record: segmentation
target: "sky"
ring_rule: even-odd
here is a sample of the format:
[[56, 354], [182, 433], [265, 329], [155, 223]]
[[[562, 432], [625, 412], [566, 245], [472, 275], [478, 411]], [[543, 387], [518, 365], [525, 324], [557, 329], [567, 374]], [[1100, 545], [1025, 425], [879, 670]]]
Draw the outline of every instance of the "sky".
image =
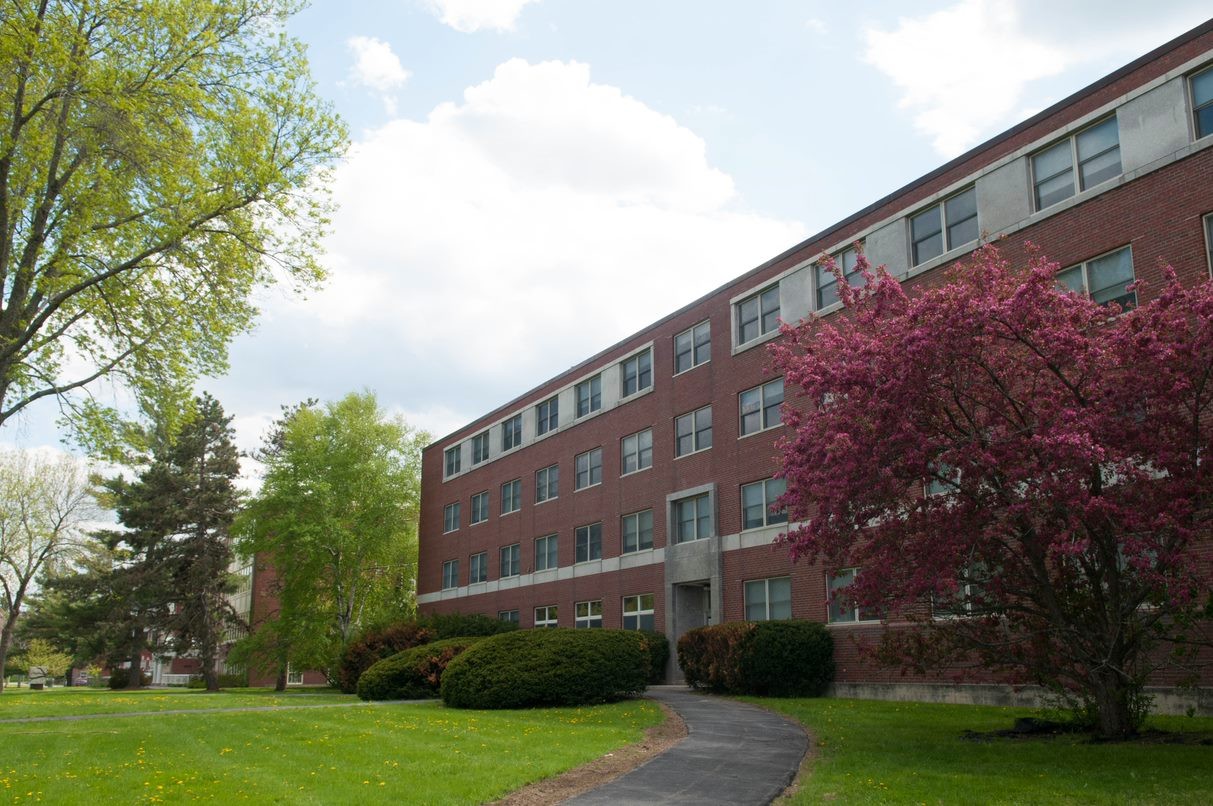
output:
[[[1169, 0], [1144, 7], [1138, 0], [946, 0], [942, 2], [646, 0], [317, 0], [287, 23], [289, 32], [306, 44], [317, 89], [349, 124], [352, 146], [334, 172], [333, 197], [339, 206], [326, 245], [327, 284], [304, 298], [281, 286], [257, 294], [261, 315], [255, 330], [234, 340], [227, 375], [198, 381], [233, 415], [240, 448], [253, 451], [282, 407], [309, 398], [333, 401], [352, 391], [373, 389], [384, 407], [439, 438], [744, 272], [1208, 18], [1208, 0]], [[0, 431], [0, 443], [30, 447], [59, 443], [52, 401]]]

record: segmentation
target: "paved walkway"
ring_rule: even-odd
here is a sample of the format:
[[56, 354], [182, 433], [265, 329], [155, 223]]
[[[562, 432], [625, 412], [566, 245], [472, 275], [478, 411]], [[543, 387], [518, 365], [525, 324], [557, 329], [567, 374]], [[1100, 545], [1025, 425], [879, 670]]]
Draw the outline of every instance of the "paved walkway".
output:
[[685, 720], [689, 734], [686, 739], [647, 763], [609, 783], [566, 802], [578, 806], [618, 806], [622, 804], [694, 804], [767, 805], [791, 783], [808, 747], [807, 736], [798, 725], [764, 709], [722, 698], [698, 694], [682, 686], [649, 687], [647, 694], [671, 707]]

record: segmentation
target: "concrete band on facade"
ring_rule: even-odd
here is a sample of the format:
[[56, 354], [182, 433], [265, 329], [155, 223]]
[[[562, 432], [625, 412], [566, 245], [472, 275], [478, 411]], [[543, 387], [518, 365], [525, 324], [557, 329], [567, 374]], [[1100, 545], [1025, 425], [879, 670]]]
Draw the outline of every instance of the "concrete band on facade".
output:
[[[997, 241], [1009, 261], [1023, 265], [1029, 240], [1064, 267], [1129, 247], [1135, 278], [1157, 288], [1162, 279], [1159, 259], [1169, 262], [1187, 283], [1210, 277], [1213, 233], [1213, 135], [1196, 136], [1190, 78], [1213, 65], [1213, 21], [1189, 32], [547, 382], [434, 443], [423, 454], [418, 601], [422, 612], [476, 612], [517, 618], [522, 628], [534, 627], [534, 608], [556, 605], [559, 626], [574, 626], [575, 603], [600, 602], [602, 627], [624, 627], [623, 598], [653, 595], [653, 624], [673, 641], [690, 627], [745, 619], [745, 583], [790, 578], [792, 617], [828, 622], [828, 577], [819, 565], [793, 564], [776, 539], [786, 525], [743, 530], [740, 486], [772, 477], [780, 425], [741, 435], [739, 395], [773, 380], [765, 346], [779, 334], [772, 331], [737, 345], [739, 302], [777, 285], [780, 318], [795, 322], [811, 313], [829, 315], [838, 305], [817, 308], [814, 261], [861, 240], [869, 258], [903, 281], [909, 293], [944, 282], [947, 269], [986, 241]], [[834, 624], [839, 693], [864, 696], [916, 694], [915, 699], [935, 699], [940, 685], [981, 698], [980, 685], [1007, 692], [1006, 682], [975, 669], [964, 680], [979, 688], [955, 688], [955, 669], [916, 678], [875, 666], [863, 651], [888, 625], [854, 622]], [[1121, 173], [1043, 209], [1035, 209], [1031, 156], [1110, 118], [1116, 120]], [[974, 187], [980, 238], [912, 266], [908, 217]], [[675, 419], [710, 405], [712, 447], [675, 457]], [[703, 538], [677, 544], [670, 537], [677, 506], [697, 495], [707, 495], [711, 522]], [[707, 322], [711, 333], [710, 358], [676, 373], [675, 337]], [[621, 518], [651, 509], [653, 548], [623, 553]], [[622, 474], [621, 441], [651, 428], [652, 467]], [[624, 395], [625, 363], [646, 352], [651, 358], [652, 386]], [[576, 528], [601, 523], [601, 557], [574, 563]], [[575, 491], [576, 456], [601, 448], [601, 481]], [[577, 418], [578, 385], [600, 376], [600, 409]], [[535, 570], [535, 540], [557, 535], [558, 568]], [[556, 497], [536, 503], [536, 472], [558, 466], [560, 481]], [[521, 481], [521, 507], [507, 514], [500, 513], [502, 484]], [[555, 427], [539, 435], [537, 405], [555, 399], [559, 414]], [[522, 567], [503, 577], [500, 549], [518, 543]], [[488, 519], [471, 525], [471, 498], [488, 492]], [[469, 582], [469, 559], [487, 553], [487, 580]], [[456, 503], [462, 512], [458, 529], [445, 529], [443, 509]], [[520, 439], [507, 447], [505, 432], [521, 416]], [[444, 562], [458, 561], [457, 579], [444, 579]], [[1151, 682], [1166, 688], [1181, 682], [1163, 673]], [[1201, 546], [1206, 567], [1213, 566], [1213, 547]], [[447, 453], [458, 458], [458, 469], [448, 474]], [[1207, 708], [1208, 692], [1193, 696]]]

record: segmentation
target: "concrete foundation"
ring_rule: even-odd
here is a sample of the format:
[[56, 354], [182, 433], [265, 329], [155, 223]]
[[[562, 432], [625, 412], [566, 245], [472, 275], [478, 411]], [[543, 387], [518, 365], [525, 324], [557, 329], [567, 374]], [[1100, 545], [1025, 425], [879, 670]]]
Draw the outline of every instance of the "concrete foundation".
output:
[[[826, 690], [827, 697], [1001, 706], [1040, 707], [1044, 704], [1044, 690], [1035, 686], [1014, 687], [997, 684], [920, 684], [834, 683]], [[1213, 688], [1180, 689], [1172, 687], [1147, 687], [1145, 691], [1154, 698], [1152, 714], [1213, 716]]]

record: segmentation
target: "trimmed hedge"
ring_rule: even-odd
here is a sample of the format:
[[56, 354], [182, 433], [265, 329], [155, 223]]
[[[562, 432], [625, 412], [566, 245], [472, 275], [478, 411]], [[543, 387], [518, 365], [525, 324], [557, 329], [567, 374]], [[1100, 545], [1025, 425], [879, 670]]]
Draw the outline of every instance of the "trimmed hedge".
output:
[[452, 707], [494, 709], [591, 704], [614, 701], [643, 691], [650, 671], [650, 656], [633, 631], [559, 628], [511, 632], [485, 639], [451, 661], [442, 677], [441, 694], [445, 704]]
[[628, 631], [638, 642], [648, 657], [647, 670], [647, 684], [660, 684], [664, 682], [670, 649], [668, 640], [664, 634], [653, 631]]
[[725, 623], [691, 630], [680, 638], [677, 648], [679, 663], [688, 684], [693, 687], [721, 693], [784, 697], [799, 696], [820, 696], [834, 677], [832, 637], [824, 625], [814, 622], [791, 620], [783, 621]]
[[363, 700], [386, 700], [435, 698], [439, 696], [441, 678], [449, 662], [475, 643], [485, 640], [482, 636], [445, 639], [409, 649], [374, 664], [362, 674], [357, 685], [358, 696]]
[[405, 650], [438, 640], [460, 637], [493, 635], [517, 629], [517, 624], [481, 614], [450, 613], [424, 616], [366, 630], [346, 646], [340, 657], [336, 682], [343, 693], [356, 693], [359, 679], [364, 672], [379, 661], [393, 656]]
[[[117, 690], [126, 688], [130, 679], [130, 670], [125, 668], [118, 668], [111, 671], [107, 684], [110, 689]], [[149, 686], [151, 682], [150, 676], [146, 673], [140, 672], [140, 686], [145, 687]]]

